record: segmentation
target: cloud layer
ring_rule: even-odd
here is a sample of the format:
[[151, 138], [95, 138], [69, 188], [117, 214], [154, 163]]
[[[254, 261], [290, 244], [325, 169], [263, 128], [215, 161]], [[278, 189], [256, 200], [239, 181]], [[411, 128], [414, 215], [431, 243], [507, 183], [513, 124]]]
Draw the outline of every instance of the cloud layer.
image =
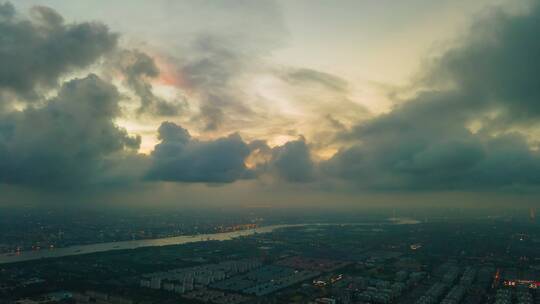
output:
[[413, 190], [499, 190], [538, 186], [540, 181], [540, 155], [537, 150], [535, 141], [531, 142], [528, 137], [531, 131], [538, 128], [536, 108], [540, 100], [540, 81], [537, 74], [540, 63], [540, 50], [536, 38], [540, 32], [540, 8], [536, 5], [525, 15], [508, 15], [498, 10], [491, 12], [474, 26], [469, 36], [437, 58], [425, 73], [422, 85], [431, 87], [387, 113], [356, 126], [341, 137], [354, 143], [351, 147], [344, 149], [322, 165], [328, 174], [354, 183], [362, 188]]
[[137, 50], [120, 50], [114, 57], [114, 62], [125, 78], [125, 84], [133, 91], [140, 101], [140, 105], [137, 110], [137, 114], [141, 115], [146, 114], [161, 116], [175, 116], [180, 114], [186, 104], [178, 100], [168, 101], [154, 94], [151, 80], [155, 79], [160, 75], [160, 71], [156, 64], [154, 59], [147, 54]]
[[111, 170], [119, 165], [129, 154], [138, 149], [139, 139], [128, 135], [125, 131], [114, 124], [113, 120], [119, 113], [118, 101], [119, 95], [115, 87], [102, 81], [96, 76], [92, 74], [82, 79], [74, 79], [62, 85], [57, 96], [47, 101], [45, 107], [30, 107], [23, 111], [8, 113], [0, 116], [0, 181], [4, 183], [28, 185], [42, 187], [68, 187], [105, 182], [115, 174]]
[[[274, 185], [306, 187], [324, 185], [328, 191], [336, 191], [335, 184], [360, 191], [504, 191], [520, 189], [537, 189], [540, 184], [539, 117], [540, 111], [540, 41], [540, 5], [532, 5], [526, 14], [509, 14], [499, 10], [490, 11], [472, 27], [470, 33], [437, 56], [421, 73], [418, 82], [414, 83], [415, 94], [385, 113], [373, 115], [352, 98], [350, 83], [337, 75], [309, 68], [271, 65], [263, 59], [273, 48], [271, 28], [258, 36], [246, 29], [248, 39], [217, 31], [197, 35], [179, 49], [187, 53], [167, 54], [164, 73], [159, 60], [143, 50], [120, 45], [120, 36], [98, 22], [68, 23], [55, 11], [46, 7], [34, 7], [28, 16], [20, 14], [12, 4], [0, 4], [0, 177], [0, 183], [56, 190], [136, 183], [208, 183], [224, 185], [248, 179], [264, 184], [269, 176]], [[141, 138], [118, 125], [122, 119], [143, 125], [146, 118], [160, 124], [156, 132], [158, 142], [148, 155], [138, 154]], [[253, 130], [261, 126], [281, 139], [271, 144], [268, 134], [255, 138]], [[186, 99], [163, 97], [163, 86]], [[319, 151], [338, 149], [333, 156], [324, 158]], [[273, 90], [286, 92], [285, 96], [262, 95]], [[309, 123], [306, 135], [294, 128]], [[259, 82], [253, 81], [254, 74], [264, 79]], [[197, 109], [188, 112], [187, 103]]]
[[36, 99], [42, 89], [54, 88], [58, 83], [59, 78], [64, 74], [87, 67], [94, 62], [101, 56], [115, 48], [117, 44], [118, 36], [110, 32], [106, 25], [98, 23], [80, 23], [66, 24], [62, 16], [50, 8], [37, 6], [30, 11], [31, 19], [18, 15], [12, 4], [6, 2], [0, 6], [0, 38], [2, 42], [0, 49], [0, 88], [5, 91], [14, 93], [28, 99]]
[[147, 176], [150, 180], [186, 182], [229, 183], [250, 176], [244, 161], [250, 152], [248, 145], [236, 134], [210, 141], [200, 141], [192, 138], [187, 130], [171, 122], [164, 122], [159, 128], [159, 137], [161, 141], [155, 148], [151, 155], [152, 165]]

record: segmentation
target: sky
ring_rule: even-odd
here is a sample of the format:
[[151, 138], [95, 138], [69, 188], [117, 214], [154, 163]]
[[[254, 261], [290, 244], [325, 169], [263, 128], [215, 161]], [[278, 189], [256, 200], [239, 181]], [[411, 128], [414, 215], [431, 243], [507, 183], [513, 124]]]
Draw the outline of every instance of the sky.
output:
[[540, 6], [533, 1], [486, 0], [330, 1], [258, 1], [236, 0], [225, 1], [121, 0], [111, 1], [21, 0], [0, 3], [0, 190], [0, 205], [38, 204], [130, 205], [221, 206], [325, 206], [331, 208], [385, 204], [453, 204], [461, 206], [516, 203], [533, 205], [539, 196], [540, 164], [538, 116], [540, 112], [540, 41]]

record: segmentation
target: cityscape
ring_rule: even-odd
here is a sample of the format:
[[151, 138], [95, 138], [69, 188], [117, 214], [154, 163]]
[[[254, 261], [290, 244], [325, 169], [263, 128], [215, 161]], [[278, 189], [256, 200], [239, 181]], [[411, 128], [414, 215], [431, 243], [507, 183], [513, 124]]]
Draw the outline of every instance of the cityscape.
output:
[[[334, 223], [321, 216], [311, 216], [311, 223], [294, 223], [275, 225], [259, 218], [261, 227], [279, 227], [258, 234], [254, 226], [245, 226], [246, 231], [255, 232], [225, 240], [197, 239], [189, 243], [173, 245], [150, 245], [134, 249], [112, 248], [108, 251], [92, 253], [78, 252], [69, 256], [48, 258], [38, 257], [32, 260], [11, 262], [9, 254], [0, 256], [1, 295], [7, 303], [129, 303], [419, 303], [540, 303], [540, 226], [533, 211], [524, 209], [522, 214], [495, 216], [458, 217], [459, 212], [446, 211], [447, 216], [433, 216], [422, 219], [383, 217], [376, 213], [362, 212], [355, 215], [357, 221], [345, 223]], [[394, 209], [385, 211], [391, 214], [401, 213]], [[23, 256], [28, 252], [22, 251], [13, 254]], [[59, 249], [41, 249], [51, 251]]]

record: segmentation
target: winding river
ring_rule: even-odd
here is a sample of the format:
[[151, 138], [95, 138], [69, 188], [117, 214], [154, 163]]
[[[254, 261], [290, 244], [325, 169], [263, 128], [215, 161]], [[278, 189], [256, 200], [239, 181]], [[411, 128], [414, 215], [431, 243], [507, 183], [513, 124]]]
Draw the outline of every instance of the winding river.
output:
[[252, 235], [258, 233], [268, 233], [277, 229], [303, 226], [340, 225], [364, 225], [368, 226], [372, 225], [391, 224], [415, 224], [419, 221], [409, 220], [402, 220], [383, 223], [342, 223], [344, 224], [330, 223], [296, 224], [270, 225], [252, 229], [223, 233], [204, 234], [189, 236], [182, 236], [152, 239], [111, 242], [72, 246], [61, 248], [49, 249], [45, 249], [34, 251], [24, 251], [16, 253], [12, 253], [0, 254], [0, 264], [4, 264], [18, 262], [42, 259], [93, 253], [117, 250], [135, 249], [145, 247], [186, 244], [196, 242], [211, 241], [215, 240], [220, 241], [230, 240], [239, 237]]

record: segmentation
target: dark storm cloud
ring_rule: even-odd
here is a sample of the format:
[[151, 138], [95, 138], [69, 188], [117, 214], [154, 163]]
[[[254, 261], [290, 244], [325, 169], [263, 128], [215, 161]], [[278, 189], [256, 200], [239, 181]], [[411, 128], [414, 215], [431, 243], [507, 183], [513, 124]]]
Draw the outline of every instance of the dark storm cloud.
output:
[[200, 141], [191, 137], [187, 130], [171, 122], [163, 122], [158, 130], [160, 142], [155, 148], [151, 155], [152, 166], [147, 177], [151, 180], [187, 182], [230, 183], [242, 178], [246, 178], [251, 174], [243, 162], [250, 153], [250, 147], [236, 134], [210, 141]]
[[472, 27], [470, 35], [459, 45], [445, 53], [434, 64], [434, 68], [427, 73], [427, 81], [435, 84], [444, 83], [449, 83], [458, 87], [461, 91], [470, 92], [478, 96], [473, 102], [481, 103], [494, 108], [500, 107], [504, 112], [500, 118], [508, 122], [513, 121], [519, 123], [525, 120], [537, 118], [540, 113], [540, 79], [538, 75], [540, 68], [540, 42], [538, 38], [540, 34], [540, 5], [533, 3], [528, 14], [517, 16], [511, 16], [498, 10], [492, 11]]
[[[21, 110], [5, 107], [0, 115], [0, 183], [52, 189], [82, 189], [92, 186], [114, 185], [137, 181], [144, 177], [150, 180], [187, 182], [227, 183], [246, 178], [254, 178], [254, 173], [243, 163], [252, 150], [237, 134], [209, 141], [202, 141], [192, 138], [186, 130], [171, 123], [163, 123], [159, 130], [160, 142], [149, 157], [137, 154], [141, 138], [129, 136], [126, 131], [115, 124], [115, 120], [123, 115], [119, 106], [120, 96], [116, 87], [103, 81], [95, 74], [61, 83], [62, 77], [96, 63], [103, 56], [107, 64], [102, 66], [106, 75], [120, 72], [124, 78], [124, 83], [140, 100], [139, 114], [176, 115], [181, 107], [153, 94], [152, 81], [160, 76], [160, 71], [153, 58], [140, 51], [117, 48], [117, 35], [110, 33], [105, 25], [94, 23], [65, 24], [63, 18], [52, 9], [44, 7], [35, 7], [28, 18], [18, 14], [11, 4], [1, 4], [0, 9], [0, 63], [4, 68], [0, 74], [0, 89], [34, 101]], [[212, 36], [197, 39], [194, 49], [199, 51], [191, 54], [182, 64], [182, 75], [188, 87], [202, 98], [201, 113], [208, 129], [216, 129], [234, 115], [251, 115], [251, 110], [241, 102], [242, 96], [236, 90], [236, 83], [258, 51], [244, 49], [236, 50], [231, 41]], [[56, 96], [44, 99], [45, 93]]]
[[[160, 142], [149, 157], [137, 154], [141, 138], [128, 135], [127, 131], [116, 125], [115, 121], [123, 115], [118, 102], [123, 98], [115, 87], [93, 74], [61, 83], [70, 72], [81, 71], [95, 63], [103, 56], [107, 61], [99, 67], [106, 76], [120, 72], [124, 78], [124, 83], [140, 100], [139, 114], [164, 115], [176, 115], [180, 107], [153, 94], [152, 81], [160, 77], [160, 71], [153, 58], [140, 51], [117, 48], [117, 35], [110, 33], [106, 26], [96, 23], [66, 24], [61, 16], [50, 8], [34, 7], [29, 17], [18, 15], [12, 4], [1, 4], [0, 9], [0, 63], [4, 69], [0, 73], [0, 89], [23, 98], [32, 98], [34, 102], [26, 104], [22, 110], [6, 107], [0, 114], [0, 183], [53, 190], [84, 189], [96, 186], [115, 185], [144, 180], [181, 182], [226, 183], [254, 177], [256, 173], [246, 167], [245, 161], [257, 144], [247, 145], [238, 134], [207, 141], [192, 138], [188, 131], [172, 123], [164, 122], [158, 130]], [[249, 47], [235, 48], [235, 41], [208, 35], [198, 39], [193, 48], [194, 52], [182, 60], [181, 75], [185, 86], [201, 98], [201, 116], [208, 130], [214, 130], [235, 118], [255, 115], [245, 103], [241, 90], [241, 79], [253, 69], [261, 50]], [[263, 144], [272, 156], [272, 167], [287, 181], [306, 181], [311, 179], [312, 164], [306, 143], [302, 140], [272, 149]]]
[[110, 178], [112, 182], [116, 175], [132, 171], [119, 163], [129, 158], [136, 158], [134, 151], [138, 149], [140, 138], [128, 136], [125, 130], [118, 127], [113, 122], [120, 110], [118, 106], [119, 95], [115, 87], [102, 81], [96, 76], [92, 74], [84, 78], [71, 80], [61, 87], [57, 96], [51, 99], [43, 107], [30, 107], [23, 111], [5, 113], [0, 120], [0, 183], [28, 185], [42, 187], [67, 187], [101, 183]]
[[[540, 45], [537, 38], [540, 33], [540, 9], [536, 4], [527, 15], [511, 16], [498, 11], [474, 26], [472, 34], [458, 46], [447, 51], [438, 59], [426, 74], [429, 84], [435, 87], [448, 87], [452, 89], [433, 89], [421, 93], [416, 97], [397, 107], [390, 112], [358, 125], [341, 137], [354, 143], [351, 147], [343, 149], [328, 161], [321, 164], [323, 172], [354, 183], [359, 187], [375, 189], [424, 189], [448, 190], [513, 189], [521, 187], [536, 187], [540, 185], [540, 154], [529, 146], [523, 133], [517, 133], [511, 128], [517, 124], [532, 129], [537, 123], [530, 118], [537, 117], [540, 100], [540, 78], [538, 74], [540, 63]], [[468, 127], [473, 121], [480, 124], [476, 131]]]
[[453, 100], [467, 100], [465, 95], [438, 93], [426, 93], [414, 101], [410, 101], [388, 114], [383, 115], [357, 127], [348, 134], [350, 139], [361, 141], [347, 149], [342, 150], [327, 162], [322, 164], [323, 170], [364, 187], [385, 189], [444, 188], [452, 188], [461, 187], [463, 182], [475, 183], [469, 175], [472, 168], [486, 156], [487, 151], [478, 137], [471, 133], [464, 125], [465, 117], [459, 117], [460, 112], [453, 112]]
[[0, 5], [0, 67], [0, 89], [8, 90], [25, 98], [36, 98], [38, 89], [42, 88], [47, 89], [55, 87], [60, 77], [66, 73], [89, 66], [105, 53], [115, 48], [117, 41], [117, 35], [109, 32], [108, 28], [104, 25], [99, 23], [80, 23], [66, 24], [58, 13], [49, 8], [37, 6], [32, 9], [29, 19], [18, 14], [10, 3]]
[[310, 150], [304, 138], [300, 137], [299, 139], [287, 142], [280, 146], [270, 147], [265, 141], [257, 140], [250, 142], [249, 145], [251, 152], [249, 160], [256, 166], [255, 172], [259, 175], [270, 175], [280, 180], [293, 183], [303, 183], [313, 181], [315, 178], [316, 165], [312, 159]]
[[4, 20], [2, 21], [11, 19], [14, 17], [15, 13], [15, 9], [13, 5], [11, 3], [7, 2], [5, 3], [0, 3], [0, 17], [4, 19]]
[[[62, 16], [51, 8], [38, 6], [32, 8], [27, 16], [19, 14], [10, 3], [0, 4], [0, 98], [0, 183], [60, 190], [79, 189], [97, 186], [124, 184], [139, 178], [145, 169], [147, 160], [136, 153], [141, 139], [128, 135], [124, 129], [118, 127], [114, 122], [122, 114], [118, 103], [121, 97], [115, 86], [108, 84], [93, 74], [61, 83], [62, 78], [72, 72], [81, 71], [116, 51], [118, 36], [110, 32], [105, 25], [98, 23], [65, 23]], [[20, 100], [30, 102], [21, 111], [9, 106]]]
[[[521, 135], [512, 133], [496, 136], [483, 136], [470, 133], [467, 129], [455, 127], [447, 131], [440, 129], [426, 132], [417, 128], [428, 128], [432, 126], [410, 121], [399, 123], [399, 126], [365, 125], [370, 130], [357, 135], [362, 139], [362, 143], [341, 151], [329, 161], [322, 164], [323, 171], [352, 182], [361, 187], [382, 190], [492, 190], [536, 186], [540, 184], [540, 153], [531, 150]], [[377, 135], [369, 135], [373, 131]]]
[[141, 104], [137, 111], [140, 114], [152, 114], [160, 116], [171, 116], [178, 115], [185, 106], [184, 102], [175, 101], [171, 102], [157, 96], [153, 92], [153, 87], [149, 80], [157, 78], [160, 74], [160, 71], [152, 57], [138, 50], [123, 50], [116, 56], [120, 70], [124, 75], [126, 85], [139, 97]]
[[[298, 90], [298, 102], [306, 113], [317, 113], [320, 119], [315, 126], [323, 130], [317, 133], [319, 149], [338, 142], [347, 145], [329, 160], [317, 163], [312, 159], [309, 146], [303, 138], [271, 148], [263, 141], [256, 140], [248, 144], [237, 134], [206, 141], [193, 138], [187, 130], [173, 123], [163, 122], [158, 131], [160, 142], [149, 156], [137, 155], [140, 138], [130, 136], [113, 122], [122, 115], [118, 103], [121, 98], [116, 88], [93, 75], [59, 84], [65, 75], [96, 63], [103, 55], [113, 53], [116, 66], [103, 68], [122, 73], [126, 86], [140, 98], [139, 114], [177, 115], [183, 104], [165, 100], [154, 94], [152, 84], [161, 75], [156, 62], [142, 51], [117, 49], [117, 36], [100, 23], [66, 23], [53, 9], [35, 7], [29, 17], [23, 17], [9, 4], [0, 4], [0, 148], [0, 183], [51, 188], [77, 187], [139, 180], [196, 183], [228, 183], [260, 175], [270, 174], [290, 183], [320, 182], [319, 178], [335, 178], [361, 189], [394, 190], [442, 190], [517, 189], [521, 187], [537, 187], [540, 183], [540, 151], [531, 148], [526, 132], [535, 128], [540, 110], [540, 41], [540, 8], [536, 4], [527, 15], [511, 16], [498, 11], [491, 14], [473, 27], [470, 35], [434, 61], [419, 86], [428, 88], [386, 113], [358, 124], [359, 117], [367, 111], [350, 99], [347, 82], [337, 76], [310, 69], [288, 69], [277, 72], [283, 81]], [[260, 60], [273, 46], [257, 33], [238, 40], [235, 32], [227, 35], [217, 32], [200, 36], [178, 58], [178, 84], [200, 102], [200, 113], [193, 120], [201, 123], [206, 131], [214, 131], [241, 121], [264, 123], [264, 113], [251, 106], [243, 90], [251, 77], [261, 71], [271, 73], [277, 70], [261, 67]], [[36, 100], [23, 110], [2, 109], [6, 93]], [[45, 99], [42, 93], [54, 94], [58, 90], [57, 96]], [[255, 166], [246, 167], [251, 155]], [[333, 137], [336, 131], [342, 133], [336, 142]]]
[[275, 147], [272, 151], [272, 158], [270, 162], [270, 168], [275, 169], [280, 177], [289, 182], [306, 182], [311, 181], [314, 177], [314, 165], [310, 155], [309, 149], [304, 139], [298, 139], [300, 140], [290, 141], [281, 146]]

